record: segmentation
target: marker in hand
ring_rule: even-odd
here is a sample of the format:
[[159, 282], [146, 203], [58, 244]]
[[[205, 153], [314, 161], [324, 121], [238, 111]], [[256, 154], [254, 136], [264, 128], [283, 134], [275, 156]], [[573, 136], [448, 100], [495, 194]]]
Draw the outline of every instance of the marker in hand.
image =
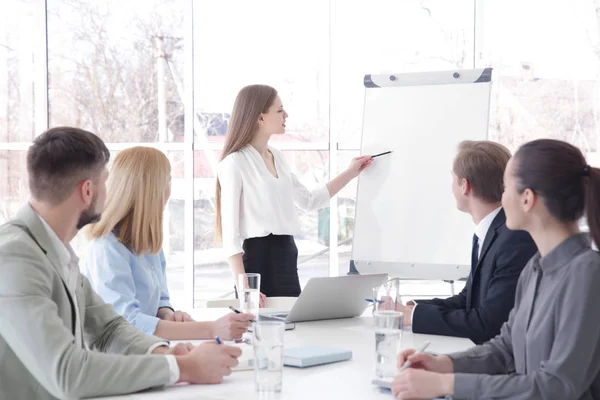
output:
[[388, 151], [381, 153], [371, 156], [371, 158], [374, 158], [385, 155], [392, 153], [392, 151]]

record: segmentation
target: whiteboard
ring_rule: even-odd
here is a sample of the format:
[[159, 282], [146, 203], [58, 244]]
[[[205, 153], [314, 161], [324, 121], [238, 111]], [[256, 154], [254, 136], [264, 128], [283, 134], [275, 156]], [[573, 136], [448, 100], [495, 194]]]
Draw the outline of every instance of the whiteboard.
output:
[[481, 69], [402, 74], [366, 75], [361, 154], [371, 155], [390, 150], [391, 154], [378, 158], [359, 176], [352, 254], [352, 259], [359, 273], [387, 273], [392, 277], [424, 279], [456, 279], [469, 275], [472, 237], [475, 227], [470, 215], [459, 211], [451, 191], [453, 162], [460, 142], [464, 140], [487, 140], [492, 68]]

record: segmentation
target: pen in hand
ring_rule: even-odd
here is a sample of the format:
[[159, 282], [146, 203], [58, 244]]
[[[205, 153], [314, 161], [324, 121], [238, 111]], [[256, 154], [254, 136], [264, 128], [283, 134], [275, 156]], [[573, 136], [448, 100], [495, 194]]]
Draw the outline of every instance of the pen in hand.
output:
[[[232, 306], [229, 306], [229, 309], [235, 313], [238, 314], [242, 313], [241, 311]], [[254, 319], [252, 319], [248, 321], [251, 322], [253, 323], [256, 322]]]
[[221, 339], [220, 339], [218, 335], [216, 338], [215, 336], [215, 340], [217, 344], [221, 345], [222, 343]]
[[[427, 340], [422, 347], [414, 353], [413, 354], [413, 355], [421, 353], [425, 351], [426, 349], [430, 344], [429, 340], [428, 342]], [[410, 367], [412, 365], [411, 361], [407, 360], [402, 366], [399, 370], [399, 372], [401, 372], [406, 369]]]

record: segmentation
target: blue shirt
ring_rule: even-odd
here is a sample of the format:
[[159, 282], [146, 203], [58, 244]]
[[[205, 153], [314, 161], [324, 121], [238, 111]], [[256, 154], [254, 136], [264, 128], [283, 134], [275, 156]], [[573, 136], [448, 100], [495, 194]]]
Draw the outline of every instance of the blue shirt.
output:
[[89, 280], [93, 288], [102, 298], [105, 302], [112, 305], [116, 312], [120, 314], [133, 325], [148, 335], [154, 334], [159, 319], [156, 315], [160, 307], [171, 307], [165, 272], [166, 263], [162, 249], [158, 254], [145, 253], [138, 256], [122, 244], [112, 232], [93, 241], [89, 247], [88, 254], [85, 263], [84, 274]]

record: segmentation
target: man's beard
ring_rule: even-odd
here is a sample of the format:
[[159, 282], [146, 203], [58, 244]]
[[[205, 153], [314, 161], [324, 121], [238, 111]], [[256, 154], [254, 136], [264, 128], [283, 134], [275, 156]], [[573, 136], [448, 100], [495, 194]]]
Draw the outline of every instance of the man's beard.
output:
[[85, 226], [89, 224], [98, 222], [101, 218], [101, 213], [97, 213], [95, 210], [97, 197], [94, 197], [90, 205], [86, 210], [82, 211], [77, 224], [77, 229], [80, 230]]

